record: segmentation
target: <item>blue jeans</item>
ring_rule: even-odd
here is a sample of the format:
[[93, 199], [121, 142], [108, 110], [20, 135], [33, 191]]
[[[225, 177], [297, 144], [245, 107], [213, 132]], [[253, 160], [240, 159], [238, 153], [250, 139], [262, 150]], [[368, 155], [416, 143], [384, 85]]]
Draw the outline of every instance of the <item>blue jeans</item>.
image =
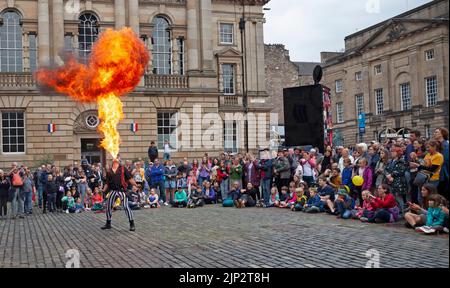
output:
[[201, 187], [202, 189], [203, 187], [203, 182], [205, 181], [209, 181], [210, 177], [209, 176], [205, 177], [203, 177], [199, 176], [198, 179], [198, 183]]
[[41, 208], [42, 208], [43, 199], [43, 195], [44, 187], [42, 184], [39, 184], [38, 187], [38, 207]]
[[162, 179], [161, 181], [154, 183], [151, 188], [158, 189], [159, 191], [159, 199], [164, 202], [166, 202], [166, 198], [165, 189], [164, 181]]
[[228, 199], [229, 185], [229, 179], [227, 178], [228, 179], [223, 179], [220, 185], [222, 200], [222, 201]]
[[24, 195], [25, 197], [24, 202], [24, 207], [25, 213], [31, 213], [32, 211], [32, 191], [28, 192], [25, 192]]
[[164, 153], [163, 156], [163, 160], [165, 161], [170, 160], [170, 153]]
[[269, 202], [270, 197], [270, 193], [271, 187], [270, 188], [271, 179], [264, 179], [262, 180], [261, 181], [262, 193], [265, 203], [268, 204]]
[[[78, 185], [78, 191], [80, 194], [81, 199], [81, 203], [84, 203], [85, 196], [86, 194], [87, 184], [85, 183], [81, 183], [79, 184]], [[55, 199], [56, 201], [56, 197], [55, 195]]]
[[12, 187], [13, 191], [12, 190], [13, 195], [11, 205], [12, 214], [11, 212], [12, 217], [14, 217], [20, 215], [24, 213], [24, 203], [21, 193], [22, 188], [20, 187]]
[[348, 219], [352, 217], [352, 211], [348, 209], [345, 208], [343, 202], [339, 201], [336, 201], [337, 209], [338, 211], [340, 216], [344, 219]]

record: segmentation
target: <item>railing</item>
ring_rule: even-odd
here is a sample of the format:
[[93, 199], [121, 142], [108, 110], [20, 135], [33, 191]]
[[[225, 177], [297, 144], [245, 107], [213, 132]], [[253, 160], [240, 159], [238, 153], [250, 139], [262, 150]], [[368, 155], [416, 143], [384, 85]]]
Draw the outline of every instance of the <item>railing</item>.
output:
[[186, 0], [140, 0], [141, 3], [150, 3], [165, 4], [169, 3], [170, 4], [186, 4]]
[[17, 88], [24, 87], [34, 87], [36, 86], [36, 82], [33, 77], [32, 73], [26, 72], [0, 72], [0, 87], [19, 87]]
[[145, 76], [145, 87], [148, 88], [158, 88], [181, 89], [185, 89], [189, 88], [189, 80], [187, 76], [177, 75], [162, 75], [152, 74], [148, 74], [146, 75]]
[[235, 95], [227, 95], [223, 96], [223, 106], [229, 107], [232, 106], [239, 106], [239, 97]]

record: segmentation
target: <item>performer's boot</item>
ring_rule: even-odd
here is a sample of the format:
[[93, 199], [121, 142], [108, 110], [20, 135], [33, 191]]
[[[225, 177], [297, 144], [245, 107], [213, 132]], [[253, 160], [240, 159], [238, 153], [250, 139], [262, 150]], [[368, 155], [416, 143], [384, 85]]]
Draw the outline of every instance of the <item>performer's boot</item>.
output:
[[100, 228], [103, 230], [109, 229], [113, 228], [111, 226], [111, 220], [107, 220], [105, 225]]
[[135, 231], [135, 229], [134, 220], [130, 220], [130, 231]]

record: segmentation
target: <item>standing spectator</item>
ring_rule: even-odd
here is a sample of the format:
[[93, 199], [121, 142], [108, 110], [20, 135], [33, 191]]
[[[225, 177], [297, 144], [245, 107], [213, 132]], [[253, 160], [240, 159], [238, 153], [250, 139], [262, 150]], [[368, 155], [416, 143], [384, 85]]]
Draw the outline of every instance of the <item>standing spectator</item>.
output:
[[36, 181], [38, 196], [37, 194], [38, 202], [37, 200], [38, 206], [39, 210], [40, 209], [42, 208], [43, 194], [45, 183], [43, 180], [43, 174], [46, 174], [45, 169], [46, 171], [46, 167], [47, 166], [43, 165], [37, 170], [35, 181]]
[[166, 200], [165, 190], [165, 187], [163, 178], [164, 174], [164, 167], [160, 164], [159, 159], [155, 159], [155, 161], [150, 173], [151, 175], [151, 188], [158, 188], [159, 192], [159, 196], [161, 204], [163, 203], [165, 206], [169, 206]]
[[9, 196], [10, 182], [10, 181], [6, 176], [3, 170], [0, 169], [0, 219], [3, 220], [7, 215], [7, 204]]
[[229, 190], [229, 170], [227, 166], [226, 165], [224, 160], [223, 160], [221, 161], [220, 162], [220, 166], [217, 170], [217, 181], [220, 185], [220, 188], [222, 201], [226, 199], [227, 199]]
[[339, 168], [342, 172], [344, 169], [344, 159], [345, 159], [349, 158], [352, 165], [354, 163], [354, 159], [353, 156], [350, 155], [349, 150], [348, 148], [344, 148], [343, 150], [342, 148], [342, 156], [339, 160]]
[[283, 151], [279, 151], [278, 156], [278, 157], [273, 165], [274, 171], [276, 178], [277, 188], [281, 191], [283, 186], [284, 187], [288, 187], [290, 182], [291, 172], [289, 160], [285, 157]]
[[201, 165], [198, 170], [199, 170], [198, 180], [198, 184], [203, 188], [203, 182], [206, 181], [210, 181], [210, 178], [211, 166], [208, 162], [208, 161], [207, 157], [203, 157]]
[[[47, 203], [48, 211], [51, 212], [55, 212], [56, 210], [56, 196], [59, 189], [59, 188], [52, 174], [48, 174], [48, 180], [45, 189], [45, 191], [47, 195]], [[46, 211], [45, 206], [43, 212], [45, 215]]]
[[63, 175], [58, 167], [55, 170], [55, 182], [58, 188], [55, 201], [56, 205], [56, 209], [58, 212], [62, 212], [63, 211], [62, 206], [62, 199], [65, 193], [64, 183], [65, 183]]
[[230, 172], [230, 179], [231, 183], [238, 183], [238, 189], [241, 189], [242, 187], [242, 181], [243, 169], [239, 161], [238, 157], [235, 157], [233, 160], [233, 164], [231, 165]]
[[[174, 165], [172, 160], [168, 160], [166, 163], [164, 170], [165, 182], [165, 189], [166, 187], [165, 193], [169, 195], [169, 203], [173, 203], [173, 195], [175, 191], [176, 187], [176, 185], [177, 167]], [[164, 198], [167, 199], [167, 196]]]
[[303, 159], [299, 160], [302, 167], [303, 173], [303, 181], [304, 181], [309, 185], [307, 186], [311, 186], [311, 184], [315, 183], [314, 174], [315, 163], [314, 162], [310, 155], [307, 151], [303, 151]]
[[30, 170], [26, 167], [25, 166], [25, 171], [23, 179], [24, 186], [23, 184], [24, 204], [24, 212], [29, 215], [32, 214], [32, 199], [33, 191], [35, 190], [35, 186], [34, 182], [33, 177]]
[[148, 157], [152, 163], [154, 162], [157, 157], [158, 159], [158, 150], [157, 146], [156, 146], [154, 141], [151, 141], [150, 147], [148, 149]]
[[[361, 176], [364, 180], [363, 185], [360, 187], [355, 187], [355, 189], [358, 195], [354, 195], [359, 199], [359, 205], [362, 205], [363, 201], [361, 193], [365, 190], [370, 190], [372, 186], [372, 171], [370, 167], [368, 166], [368, 162], [366, 158], [363, 158], [359, 159], [359, 167], [356, 171], [355, 175], [357, 175]], [[356, 201], [356, 197], [354, 197], [355, 199]]]
[[171, 157], [171, 149], [174, 149], [171, 145], [169, 141], [169, 140], [166, 139], [164, 143], [164, 149], [163, 160], [166, 161], [170, 159]]
[[260, 172], [257, 168], [258, 166], [258, 162], [253, 155], [249, 154], [249, 158], [246, 164], [245, 163], [245, 168], [246, 174], [245, 172], [246, 180], [246, 184], [251, 183], [254, 190], [259, 192], [256, 194], [256, 198], [255, 201], [261, 199], [261, 195], [259, 191], [259, 188], [261, 180]]
[[12, 202], [11, 206], [12, 214], [11, 212], [12, 219], [20, 218], [24, 218], [23, 214], [24, 210], [23, 180], [23, 169], [19, 167], [17, 163], [14, 162], [12, 165], [12, 168], [9, 174], [12, 192], [12, 198], [11, 196]]
[[400, 212], [405, 208], [407, 188], [407, 185], [405, 177], [406, 166], [404, 160], [402, 156], [403, 152], [402, 147], [394, 146], [391, 151], [391, 160], [385, 169], [387, 182], [389, 185], [394, 198], [400, 203]]
[[450, 171], [449, 152], [449, 131], [445, 128], [441, 127], [434, 130], [434, 139], [440, 142], [442, 147], [441, 152], [444, 158], [443, 165], [440, 172], [438, 191], [442, 195], [448, 200], [449, 198], [449, 175]]
[[374, 183], [376, 188], [377, 187], [385, 182], [385, 169], [389, 162], [390, 154], [389, 150], [385, 149], [382, 149], [380, 153], [380, 158], [378, 162], [376, 163], [374, 173], [375, 179]]
[[257, 166], [259, 170], [260, 168], [261, 173], [262, 185], [261, 183], [263, 197], [266, 205], [269, 205], [270, 193], [272, 184], [273, 174], [272, 175], [273, 168], [272, 159], [270, 159], [270, 153], [269, 149], [265, 149], [261, 161], [260, 161]]

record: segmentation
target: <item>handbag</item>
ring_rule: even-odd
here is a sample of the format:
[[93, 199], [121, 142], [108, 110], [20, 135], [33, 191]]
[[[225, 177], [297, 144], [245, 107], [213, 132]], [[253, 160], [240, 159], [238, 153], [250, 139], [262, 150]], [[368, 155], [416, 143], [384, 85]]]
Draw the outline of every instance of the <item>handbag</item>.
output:
[[429, 174], [422, 171], [419, 171], [416, 176], [413, 182], [414, 185], [418, 187], [420, 187], [427, 183], [430, 178], [430, 176]]

